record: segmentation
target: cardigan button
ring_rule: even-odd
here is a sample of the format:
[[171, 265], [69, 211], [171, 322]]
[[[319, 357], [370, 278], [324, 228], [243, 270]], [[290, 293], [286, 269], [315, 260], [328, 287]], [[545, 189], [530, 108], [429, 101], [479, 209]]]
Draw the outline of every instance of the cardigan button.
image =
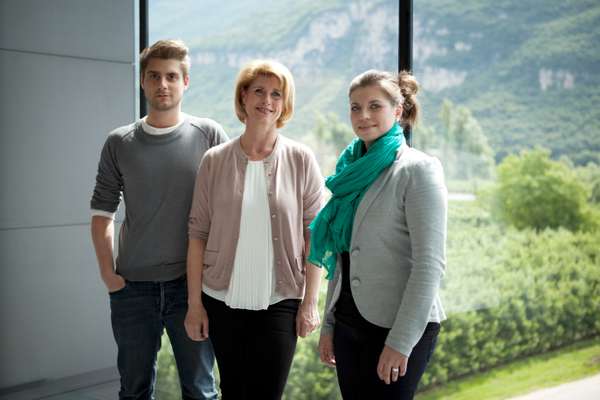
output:
[[353, 287], [357, 287], [360, 286], [361, 283], [359, 278], [353, 278], [351, 282], [351, 284]]

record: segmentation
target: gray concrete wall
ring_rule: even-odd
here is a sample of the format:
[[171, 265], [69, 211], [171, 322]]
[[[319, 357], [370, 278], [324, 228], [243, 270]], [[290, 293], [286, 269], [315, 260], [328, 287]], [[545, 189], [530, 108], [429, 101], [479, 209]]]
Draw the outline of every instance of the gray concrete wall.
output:
[[0, 0], [0, 92], [2, 99], [0, 110], [0, 264], [1, 271], [0, 288], [0, 389], [30, 382], [60, 378], [114, 366], [116, 355], [110, 324], [108, 297], [99, 277], [89, 232], [89, 206], [99, 154], [107, 133], [115, 127], [131, 122], [137, 115], [136, 82], [137, 4], [136, 0]]

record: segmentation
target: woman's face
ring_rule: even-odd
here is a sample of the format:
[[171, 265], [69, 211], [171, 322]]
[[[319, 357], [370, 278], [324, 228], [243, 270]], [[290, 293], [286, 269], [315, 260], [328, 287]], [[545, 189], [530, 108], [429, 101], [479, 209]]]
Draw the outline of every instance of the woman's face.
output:
[[402, 113], [402, 105], [394, 106], [383, 89], [376, 85], [369, 85], [371, 86], [360, 87], [354, 90], [350, 96], [350, 117], [353, 129], [356, 135], [365, 142], [367, 148], [378, 138], [388, 131], [393, 126], [394, 122], [398, 121]]
[[275, 125], [282, 113], [283, 107], [283, 93], [281, 84], [278, 78], [272, 75], [265, 76], [260, 74], [256, 79], [254, 79], [247, 89], [243, 90], [241, 95], [247, 117], [246, 118], [246, 123], [252, 123], [261, 122], [270, 126]]

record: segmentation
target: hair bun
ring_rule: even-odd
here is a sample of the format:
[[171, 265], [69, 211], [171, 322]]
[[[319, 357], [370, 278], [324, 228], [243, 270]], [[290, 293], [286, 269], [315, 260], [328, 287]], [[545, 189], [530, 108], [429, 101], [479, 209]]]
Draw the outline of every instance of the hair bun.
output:
[[417, 81], [414, 76], [407, 71], [404, 70], [399, 72], [397, 77], [399, 86], [404, 97], [409, 97], [416, 96], [419, 90], [419, 85]]
[[406, 128], [410, 128], [416, 124], [420, 113], [420, 106], [416, 97], [419, 90], [419, 85], [415, 77], [410, 72], [403, 70], [398, 73], [397, 78], [397, 82], [401, 93], [404, 98], [402, 117], [401, 125]]

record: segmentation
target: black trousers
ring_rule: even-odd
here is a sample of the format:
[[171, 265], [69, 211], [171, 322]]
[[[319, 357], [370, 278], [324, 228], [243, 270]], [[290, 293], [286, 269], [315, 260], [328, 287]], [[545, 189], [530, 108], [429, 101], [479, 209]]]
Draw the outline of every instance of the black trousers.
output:
[[400, 400], [406, 400], [413, 399], [416, 389], [434, 349], [440, 327], [440, 323], [429, 323], [419, 341], [413, 349], [408, 361], [406, 375], [388, 385], [377, 376], [377, 365], [387, 337], [389, 329], [372, 324], [360, 315], [351, 297], [343, 293], [336, 304], [334, 334], [333, 340], [337, 374], [342, 395], [345, 400], [357, 399]]
[[232, 309], [223, 302], [203, 294], [202, 299], [209, 318], [209, 336], [212, 342], [219, 370], [221, 394], [223, 400], [264, 399], [280, 399], [283, 393], [291, 365], [297, 342], [296, 329], [296, 317], [300, 300], [288, 299], [269, 306], [267, 310], [254, 311], [250, 310]]

